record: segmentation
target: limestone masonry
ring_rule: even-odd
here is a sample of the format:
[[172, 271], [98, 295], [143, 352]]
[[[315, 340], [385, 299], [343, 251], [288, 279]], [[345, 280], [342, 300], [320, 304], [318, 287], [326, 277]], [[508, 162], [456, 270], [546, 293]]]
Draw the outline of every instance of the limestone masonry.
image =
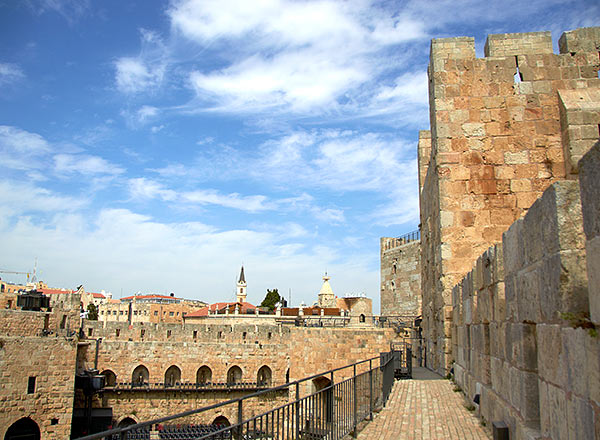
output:
[[553, 54], [550, 32], [489, 35], [485, 47], [485, 58], [476, 59], [473, 39], [465, 37], [432, 40], [429, 73], [431, 130], [420, 132], [419, 151], [423, 333], [427, 366], [443, 374], [453, 371], [455, 380], [486, 422], [502, 421], [508, 425], [511, 439], [600, 439], [600, 320], [599, 305], [600, 235], [600, 78], [600, 27], [567, 31], [559, 40], [560, 54]]

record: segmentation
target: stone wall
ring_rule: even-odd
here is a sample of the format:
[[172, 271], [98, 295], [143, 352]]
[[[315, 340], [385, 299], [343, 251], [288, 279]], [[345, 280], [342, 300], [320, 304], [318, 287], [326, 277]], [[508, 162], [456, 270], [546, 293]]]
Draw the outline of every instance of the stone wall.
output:
[[[0, 394], [0, 438], [3, 438], [8, 428], [19, 419], [27, 417], [34, 421], [39, 426], [42, 439], [65, 439], [70, 437], [74, 394], [74, 385], [77, 345], [75, 338], [67, 338], [57, 333], [45, 337], [41, 335], [49, 313], [14, 310], [2, 310], [0, 314], [0, 373], [1, 377]], [[35, 382], [30, 390], [30, 380]]]
[[508, 424], [512, 439], [587, 439], [600, 438], [600, 320], [596, 309], [600, 284], [597, 276], [600, 205], [600, 142], [579, 163], [580, 181], [561, 181], [550, 186], [521, 219], [514, 223], [503, 235], [502, 243], [491, 247], [478, 258], [475, 267], [454, 288], [452, 294], [452, 354], [455, 378], [470, 400], [480, 395], [480, 415], [487, 421], [502, 420]]
[[[117, 382], [131, 382], [134, 370], [141, 364], [148, 369], [150, 383], [164, 383], [167, 369], [173, 365], [181, 370], [181, 381], [195, 383], [199, 368], [206, 366], [212, 370], [212, 382], [227, 382], [227, 373], [234, 365], [242, 368], [242, 382], [256, 382], [259, 368], [267, 365], [272, 373], [272, 384], [277, 385], [309, 376], [371, 357], [378, 356], [380, 352], [388, 351], [395, 334], [392, 329], [356, 328], [309, 328], [278, 324], [246, 324], [244, 319], [232, 324], [138, 324], [132, 327], [123, 323], [84, 322], [84, 334], [91, 338], [102, 338], [98, 355], [98, 367], [100, 371], [111, 370], [116, 376]], [[204, 392], [125, 392], [105, 393], [103, 401], [97, 401], [96, 405], [112, 407], [116, 421], [130, 416], [135, 420], [146, 420], [190, 409], [237, 397], [239, 393], [218, 391]], [[276, 396], [253, 401], [245, 411], [244, 416], [258, 413], [287, 401], [288, 393], [281, 393]], [[84, 349], [78, 368], [89, 368], [94, 365], [95, 344], [91, 344]], [[232, 421], [236, 408], [210, 413], [202, 418], [203, 422], [211, 421], [220, 414]], [[302, 386], [302, 395], [315, 391], [310, 381]], [[352, 373], [348, 370], [336, 374], [336, 381]]]
[[[600, 27], [569, 31], [561, 37], [560, 54], [553, 54], [549, 32], [489, 35], [485, 48], [485, 58], [475, 58], [474, 39], [467, 37], [432, 40], [429, 76], [431, 133], [422, 132], [419, 143], [419, 177], [425, 176], [421, 185], [421, 254], [423, 305], [423, 332], [428, 366], [440, 372], [448, 370], [451, 350], [452, 289], [472, 268], [473, 261], [492, 244], [500, 242], [503, 232], [530, 207], [549, 185], [567, 177], [576, 178], [578, 160], [597, 138], [597, 92], [600, 86], [598, 48], [600, 44]], [[426, 154], [430, 148], [431, 154], [427, 161]]]
[[421, 314], [421, 293], [420, 242], [387, 237], [382, 237], [380, 241], [381, 299], [381, 315], [410, 315], [417, 316]]

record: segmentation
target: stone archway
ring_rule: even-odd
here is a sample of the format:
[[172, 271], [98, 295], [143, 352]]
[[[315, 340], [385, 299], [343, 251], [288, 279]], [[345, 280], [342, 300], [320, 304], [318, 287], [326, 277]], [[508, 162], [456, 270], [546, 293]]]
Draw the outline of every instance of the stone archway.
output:
[[258, 370], [257, 377], [257, 386], [262, 387], [270, 387], [272, 382], [272, 372], [270, 368], [266, 365], [264, 365]]
[[209, 366], [204, 365], [198, 369], [196, 376], [196, 383], [201, 384], [206, 384], [211, 383], [212, 379], [212, 371]]
[[109, 370], [105, 370], [100, 373], [100, 374], [105, 376], [105, 385], [108, 387], [114, 387], [116, 384], [116, 375], [113, 371]]
[[172, 387], [178, 385], [181, 381], [181, 371], [178, 366], [172, 365], [166, 370], [165, 375], [164, 381], [166, 387]]
[[149, 372], [147, 368], [143, 365], [138, 365], [140, 366], [136, 367], [132, 374], [132, 384], [137, 385], [141, 385], [148, 384], [149, 382]]
[[238, 366], [233, 366], [228, 370], [227, 377], [227, 384], [236, 384], [241, 383], [242, 379], [242, 371], [240, 367]]
[[25, 417], [18, 420], [9, 427], [4, 437], [4, 440], [40, 440], [41, 436], [39, 427], [35, 421], [28, 417]]

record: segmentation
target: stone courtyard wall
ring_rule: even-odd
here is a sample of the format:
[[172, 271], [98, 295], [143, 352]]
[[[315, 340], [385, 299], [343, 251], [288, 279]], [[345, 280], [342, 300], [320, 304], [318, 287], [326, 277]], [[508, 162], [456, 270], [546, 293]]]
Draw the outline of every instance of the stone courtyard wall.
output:
[[502, 243], [492, 246], [478, 258], [474, 268], [454, 288], [452, 294], [452, 354], [455, 379], [471, 401], [480, 396], [480, 415], [487, 421], [502, 420], [508, 424], [512, 439], [600, 439], [600, 321], [597, 308], [600, 285], [598, 278], [598, 245], [600, 217], [600, 142], [579, 163], [581, 181], [561, 181], [550, 186], [521, 219], [516, 222], [504, 233]]
[[[149, 383], [164, 383], [166, 370], [173, 365], [181, 369], [181, 382], [195, 383], [198, 369], [207, 365], [212, 370], [212, 382], [227, 382], [227, 372], [233, 365], [242, 368], [242, 382], [256, 382], [259, 368], [267, 365], [272, 371], [272, 385], [285, 384], [287, 377], [292, 381], [379, 355], [382, 351], [388, 351], [395, 334], [392, 329], [358, 328], [310, 328], [276, 324], [163, 324], [149, 324], [130, 326], [123, 323], [86, 322], [83, 330], [91, 343], [82, 351], [79, 368], [91, 368], [95, 361], [95, 344], [92, 339], [101, 338], [98, 355], [98, 367], [100, 371], [111, 370], [116, 376], [117, 382], [131, 382], [134, 369], [142, 364], [149, 370]], [[116, 422], [128, 416], [140, 422], [238, 397], [249, 392], [227, 391], [155, 391], [145, 392], [120, 391], [104, 393], [103, 399], [95, 402], [95, 406], [112, 407]], [[288, 401], [289, 397], [286, 391], [254, 400], [245, 405], [244, 417], [260, 413]], [[194, 422], [209, 423], [221, 414], [232, 421], [237, 419], [237, 409], [228, 407], [205, 414]], [[303, 384], [300, 391], [303, 396], [315, 391], [313, 383], [309, 381]], [[335, 374], [335, 381], [351, 376], [352, 370], [348, 369]]]
[[577, 161], [598, 138], [598, 109], [600, 28], [589, 28], [566, 32], [560, 39], [560, 54], [553, 54], [550, 32], [490, 35], [485, 46], [485, 58], [476, 58], [473, 37], [432, 39], [429, 72], [431, 132], [421, 132], [419, 143], [419, 174], [420, 182], [423, 333], [427, 366], [442, 373], [449, 370], [452, 346], [452, 289], [472, 268], [473, 261], [491, 245], [500, 242], [503, 234], [515, 220], [522, 216], [550, 185], [557, 181], [577, 177]]
[[[64, 332], [57, 331], [48, 336], [41, 336], [46, 321], [52, 314], [45, 312], [40, 312], [13, 310], [0, 310], [0, 438], [4, 438], [7, 429], [21, 418], [28, 417], [38, 425], [43, 439], [65, 439], [70, 437], [74, 395], [74, 381], [76, 361], [77, 342], [74, 337], [67, 338]], [[35, 387], [30, 394], [28, 388], [30, 376], [35, 378]]]
[[402, 315], [417, 316], [421, 314], [421, 278], [420, 255], [420, 242], [388, 237], [381, 237], [380, 242], [380, 250], [381, 310], [381, 315], [393, 316]]

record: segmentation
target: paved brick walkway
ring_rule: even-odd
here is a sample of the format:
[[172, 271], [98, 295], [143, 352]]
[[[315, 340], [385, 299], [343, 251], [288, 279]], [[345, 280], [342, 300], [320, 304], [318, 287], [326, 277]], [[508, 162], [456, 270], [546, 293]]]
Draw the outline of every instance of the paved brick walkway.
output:
[[481, 426], [479, 419], [465, 408], [465, 401], [462, 394], [453, 391], [454, 385], [448, 380], [412, 380], [396, 381], [387, 405], [376, 417], [374, 421], [369, 423], [359, 435], [358, 440], [431, 440], [454, 439], [467, 440], [492, 439], [491, 433], [485, 428]]

